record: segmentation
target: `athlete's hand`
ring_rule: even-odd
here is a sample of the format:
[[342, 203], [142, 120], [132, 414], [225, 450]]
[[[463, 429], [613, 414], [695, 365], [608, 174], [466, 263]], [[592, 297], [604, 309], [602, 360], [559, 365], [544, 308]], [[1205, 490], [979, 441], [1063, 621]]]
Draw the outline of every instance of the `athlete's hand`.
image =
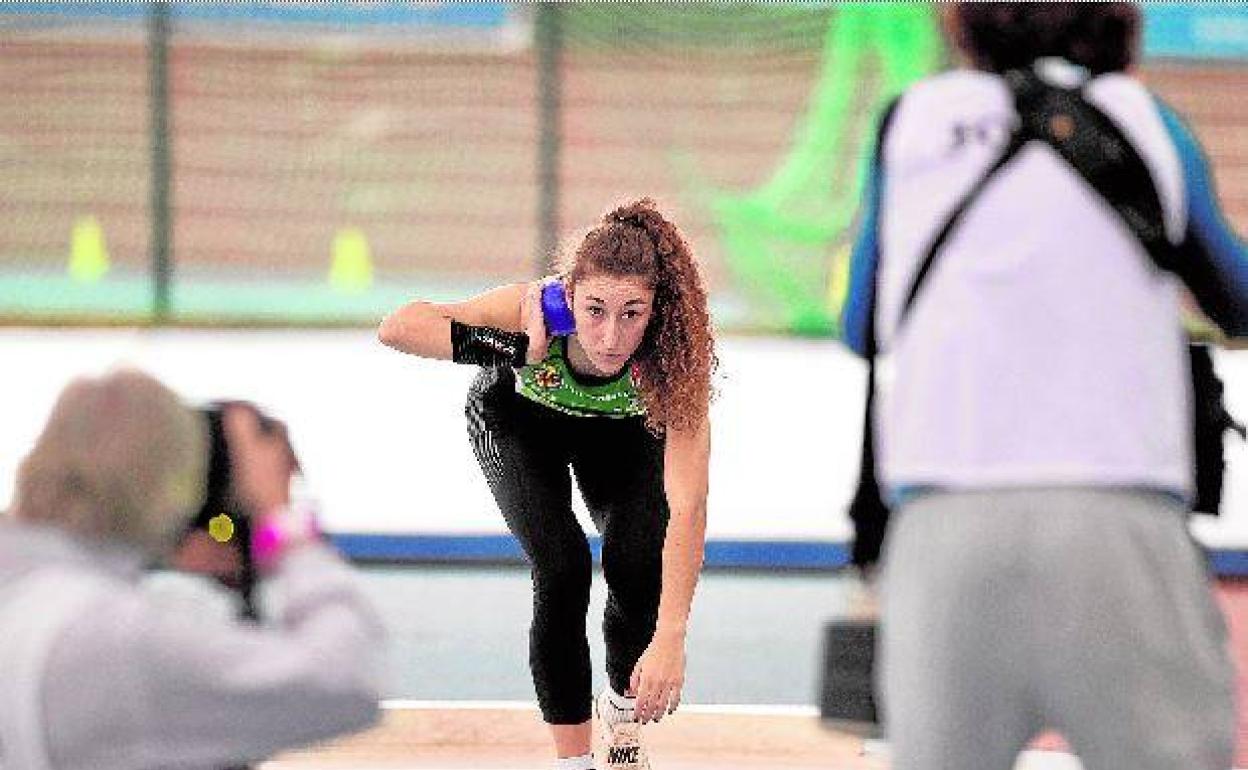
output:
[[658, 630], [636, 664], [629, 684], [636, 698], [635, 713], [637, 721], [643, 724], [652, 721], [658, 722], [666, 714], [673, 713], [679, 706], [684, 679], [685, 665], [684, 633]]
[[520, 312], [521, 330], [527, 334], [529, 341], [526, 357], [526, 364], [535, 364], [546, 358], [550, 340], [547, 331], [541, 303], [542, 281], [536, 281], [529, 284], [526, 292], [522, 299]]

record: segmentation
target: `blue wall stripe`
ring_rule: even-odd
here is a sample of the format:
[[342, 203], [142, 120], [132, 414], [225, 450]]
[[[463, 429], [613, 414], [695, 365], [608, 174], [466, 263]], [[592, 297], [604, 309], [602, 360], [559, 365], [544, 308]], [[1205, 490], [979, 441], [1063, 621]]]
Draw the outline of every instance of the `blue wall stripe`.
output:
[[[387, 535], [341, 534], [332, 536], [333, 543], [351, 559], [363, 562], [395, 562], [420, 564], [524, 564], [523, 552], [510, 535]], [[845, 567], [849, 562], [848, 543], [804, 540], [710, 540], [706, 546], [706, 566], [716, 568], [767, 569], [774, 570], [833, 570]], [[1217, 575], [1227, 577], [1248, 577], [1248, 550], [1214, 550], [1210, 552], [1211, 567]], [[600, 539], [595, 537], [590, 542], [595, 561], [600, 559]]]
[[1248, 578], [1248, 550], [1214, 550], [1209, 553], [1211, 568], [1216, 575], [1223, 577], [1231, 577]]

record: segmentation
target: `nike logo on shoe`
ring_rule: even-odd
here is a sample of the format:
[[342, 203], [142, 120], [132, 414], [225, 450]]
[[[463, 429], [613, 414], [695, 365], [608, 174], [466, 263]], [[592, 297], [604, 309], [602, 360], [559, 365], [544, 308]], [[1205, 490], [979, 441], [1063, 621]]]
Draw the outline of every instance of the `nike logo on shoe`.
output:
[[633, 746], [614, 746], [609, 748], [608, 755], [608, 764], [612, 766], [621, 766], [626, 767], [636, 765], [639, 758], [640, 747], [635, 745]]

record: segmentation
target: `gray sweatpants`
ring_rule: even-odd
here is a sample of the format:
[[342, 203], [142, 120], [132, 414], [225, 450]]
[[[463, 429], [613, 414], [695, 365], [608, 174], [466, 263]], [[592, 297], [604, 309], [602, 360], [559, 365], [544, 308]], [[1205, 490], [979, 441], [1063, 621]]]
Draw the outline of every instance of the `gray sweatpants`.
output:
[[1234, 678], [1224, 622], [1211, 594], [1206, 564], [1185, 529], [1185, 511], [1176, 500], [1139, 490], [1024, 489], [927, 494], [897, 510], [886, 546], [881, 590], [880, 697], [895, 770], [1008, 770], [1027, 741], [1045, 727], [1059, 730], [1071, 743], [1087, 770], [1226, 770], [1231, 766], [1234, 740]]

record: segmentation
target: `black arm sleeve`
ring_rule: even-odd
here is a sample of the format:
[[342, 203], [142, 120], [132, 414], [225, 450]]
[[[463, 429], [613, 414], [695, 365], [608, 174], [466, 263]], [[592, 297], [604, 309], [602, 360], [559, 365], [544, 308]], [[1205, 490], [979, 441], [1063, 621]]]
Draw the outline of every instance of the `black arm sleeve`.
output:
[[452, 360], [457, 363], [489, 367], [507, 366], [520, 367], [525, 365], [529, 342], [528, 335], [522, 332], [509, 332], [485, 326], [472, 326], [451, 320]]

